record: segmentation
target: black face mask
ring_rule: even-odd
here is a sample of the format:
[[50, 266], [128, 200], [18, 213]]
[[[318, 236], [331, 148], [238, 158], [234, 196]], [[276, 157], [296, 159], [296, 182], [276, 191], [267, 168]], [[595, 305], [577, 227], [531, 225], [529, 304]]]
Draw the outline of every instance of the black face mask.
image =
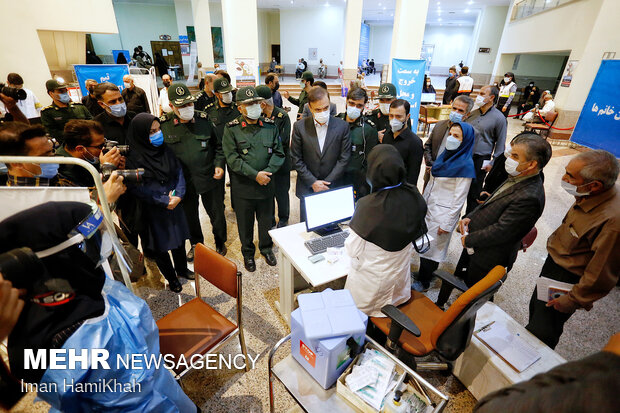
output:
[[89, 94], [93, 95], [94, 93], [94, 89], [96, 88], [92, 87], [88, 89], [89, 93]]
[[169, 87], [171, 83], [169, 82], [163, 82], [163, 84], [165, 87]]
[[275, 82], [275, 87], [273, 89], [274, 91], [278, 90], [280, 85], [278, 81], [276, 84]]

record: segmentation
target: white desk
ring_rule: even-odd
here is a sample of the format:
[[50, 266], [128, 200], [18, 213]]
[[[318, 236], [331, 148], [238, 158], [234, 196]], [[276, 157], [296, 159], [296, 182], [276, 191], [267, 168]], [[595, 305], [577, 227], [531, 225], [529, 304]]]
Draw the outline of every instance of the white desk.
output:
[[311, 254], [304, 244], [306, 240], [318, 237], [314, 232], [307, 233], [305, 223], [299, 223], [269, 231], [273, 241], [278, 247], [278, 260], [279, 280], [280, 300], [276, 304], [277, 308], [290, 325], [290, 315], [293, 310], [294, 298], [294, 268], [298, 271], [304, 279], [314, 287], [336, 280], [347, 275], [350, 265], [350, 258], [344, 253], [337, 262], [331, 264], [324, 260], [314, 264], [307, 259]]
[[534, 336], [494, 303], [488, 302], [477, 313], [475, 331], [493, 321], [503, 324], [512, 333], [517, 334], [529, 344], [537, 350], [541, 358], [522, 372], [520, 374], [510, 366], [474, 335], [472, 335], [471, 342], [463, 354], [455, 361], [454, 374], [478, 400], [492, 392], [522, 381], [528, 380], [537, 374], [545, 372], [558, 365], [566, 362], [566, 360]]

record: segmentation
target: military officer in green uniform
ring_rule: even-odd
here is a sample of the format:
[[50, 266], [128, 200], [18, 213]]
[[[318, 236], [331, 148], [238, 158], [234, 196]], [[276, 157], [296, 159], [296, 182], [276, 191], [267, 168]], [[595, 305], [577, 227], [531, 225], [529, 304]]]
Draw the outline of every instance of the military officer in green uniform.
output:
[[195, 96], [197, 99], [194, 105], [196, 110], [202, 111], [206, 111], [206, 108], [217, 102], [217, 99], [214, 92], [214, 81], [216, 77], [213, 73], [207, 73], [204, 79], [204, 85], [203, 90], [196, 94]]
[[213, 123], [220, 138], [222, 138], [226, 124], [240, 116], [240, 113], [233, 99], [232, 93], [233, 87], [225, 77], [218, 77], [213, 82], [213, 90], [217, 100], [206, 105], [204, 111], [208, 113], [209, 120]]
[[344, 175], [344, 179], [347, 185], [353, 185], [356, 200], [370, 193], [370, 188], [366, 180], [367, 162], [368, 155], [375, 146], [379, 144], [378, 137], [378, 133], [374, 123], [362, 114], [368, 99], [367, 91], [361, 88], [357, 88], [349, 91], [347, 95], [346, 104], [346, 112], [339, 114], [338, 117], [348, 122], [350, 130], [349, 134], [351, 141], [351, 157]]
[[222, 145], [231, 177], [231, 195], [234, 205], [245, 268], [252, 273], [256, 269], [254, 258], [255, 248], [253, 241], [255, 215], [258, 222], [259, 249], [269, 266], [276, 266], [277, 262], [272, 250], [273, 243], [268, 232], [271, 227], [273, 214], [273, 199], [275, 191], [272, 175], [278, 171], [284, 162], [284, 154], [279, 132], [273, 121], [261, 116], [260, 96], [258, 96], [254, 87], [243, 87], [238, 90], [236, 97], [241, 116], [225, 125]]
[[[390, 129], [389, 120], [389, 111], [390, 105], [397, 97], [397, 93], [395, 85], [391, 83], [382, 83], [379, 87], [378, 92], [379, 104], [379, 108], [372, 111], [368, 116], [371, 121], [375, 124], [378, 131], [379, 141], [382, 142], [383, 136], [385, 131]], [[408, 122], [408, 127], [411, 128], [411, 118]]]
[[282, 94], [285, 97], [293, 104], [298, 106], [297, 120], [301, 118], [304, 106], [308, 101], [308, 93], [310, 89], [314, 83], [314, 79], [312, 71], [304, 71], [301, 78], [300, 85], [302, 89], [299, 98], [295, 98], [291, 97], [288, 91], [283, 91]]
[[[280, 108], [276, 107], [274, 103], [271, 89], [265, 85], [261, 85], [256, 87], [257, 94], [264, 99], [261, 103], [262, 113], [264, 117], [273, 120], [279, 131], [285, 157], [284, 163], [277, 172], [273, 174], [272, 178], [275, 186], [275, 198], [278, 208], [278, 220], [277, 227], [280, 228], [288, 225], [288, 221], [290, 213], [290, 201], [289, 197], [291, 164], [290, 149], [291, 123], [287, 112]], [[272, 227], [276, 226], [275, 219], [275, 208], [272, 222]]]
[[190, 229], [190, 240], [192, 247], [188, 256], [188, 260], [192, 261], [195, 245], [204, 241], [202, 230], [200, 224], [198, 210], [200, 197], [211, 222], [217, 252], [224, 256], [227, 251], [225, 244], [227, 237], [226, 222], [224, 212], [224, 202], [223, 191], [219, 190], [223, 181], [225, 160], [220, 139], [206, 113], [194, 110], [194, 104], [195, 98], [183, 83], [175, 82], [169, 86], [168, 93], [169, 101], [173, 111], [161, 117], [161, 129], [164, 135], [164, 141], [174, 152], [181, 162], [187, 184], [187, 191], [182, 203]]
[[67, 90], [66, 84], [55, 79], [51, 79], [46, 82], [46, 87], [48, 94], [53, 100], [52, 104], [42, 109], [41, 114], [41, 121], [47, 132], [51, 136], [61, 143], [63, 142], [63, 132], [65, 124], [72, 119], [92, 119], [92, 116], [86, 107], [80, 103], [76, 103], [72, 102]]

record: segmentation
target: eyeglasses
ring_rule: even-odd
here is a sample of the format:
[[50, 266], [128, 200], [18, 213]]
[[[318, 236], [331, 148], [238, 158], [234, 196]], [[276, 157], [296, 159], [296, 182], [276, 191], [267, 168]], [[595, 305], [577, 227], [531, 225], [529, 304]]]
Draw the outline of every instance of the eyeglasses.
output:
[[96, 146], [91, 145], [85, 146], [89, 148], [94, 148], [102, 150], [106, 145], [106, 142], [105, 142], [101, 144]]

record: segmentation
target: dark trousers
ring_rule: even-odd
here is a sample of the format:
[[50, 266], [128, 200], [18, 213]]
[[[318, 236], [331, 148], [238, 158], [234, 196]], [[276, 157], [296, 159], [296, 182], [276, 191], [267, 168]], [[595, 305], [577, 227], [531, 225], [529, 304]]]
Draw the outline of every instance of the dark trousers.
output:
[[511, 107], [509, 104], [508, 108], [505, 110], [507, 111], [502, 111], [503, 107], [507, 101], [509, 99], [506, 97], [500, 97], [496, 106], [499, 111], [507, 118], [509, 114]]
[[188, 190], [182, 202], [183, 207], [187, 220], [190, 231], [190, 243], [193, 245], [204, 242], [204, 238], [199, 218], [199, 197], [201, 198], [204, 207], [210, 219], [212, 226], [212, 230], [216, 246], [222, 247], [227, 239], [227, 232], [225, 215], [224, 210], [224, 195], [223, 191], [224, 185], [223, 179], [216, 187], [206, 192], [199, 195], [193, 190]]
[[359, 171], [346, 171], [344, 175], [344, 185], [352, 185], [354, 190], [354, 196], [356, 201], [370, 193], [370, 187], [366, 181], [366, 171], [363, 169]]
[[[471, 260], [472, 256], [468, 254], [466, 249], [464, 248], [457, 264], [454, 275], [464, 281], [468, 288], [470, 288], [479, 281], [484, 278], [495, 265], [482, 267]], [[439, 306], [443, 306], [449, 298], [453, 288], [445, 283], [442, 283], [436, 304]]]
[[425, 288], [428, 288], [432, 279], [434, 271], [438, 269], [439, 263], [429, 259], [423, 258], [425, 257], [420, 257], [420, 267], [418, 275], [416, 280], [420, 281]]
[[483, 183], [487, 172], [481, 169], [482, 167], [483, 161], [492, 159], [490, 154], [488, 155], [473, 155], [473, 158], [476, 175], [471, 184], [468, 194], [467, 199], [466, 214], [469, 213], [479, 205], [476, 201], [478, 199], [479, 195], [482, 190]]
[[[532, 333], [552, 349], [558, 344], [565, 323], [572, 315], [572, 313], [563, 313], [554, 309], [553, 307], [546, 307], [547, 303], [537, 299], [537, 288], [535, 288], [529, 303], [529, 321], [526, 329]], [[556, 264], [550, 256], [548, 256], [539, 275], [559, 281], [570, 283], [578, 283], [580, 278], [579, 276], [568, 271]]]
[[[278, 217], [280, 222], [284, 222], [289, 220], [290, 210], [290, 201], [289, 197], [290, 181], [290, 172], [286, 171], [287, 172], [279, 172], [272, 175], [275, 187], [275, 196], [274, 198], [277, 203]], [[274, 217], [272, 222], [275, 226], [275, 205], [274, 208]]]
[[254, 226], [255, 218], [258, 223], [259, 251], [263, 254], [271, 252], [273, 243], [271, 238], [268, 232], [271, 227], [273, 215], [273, 198], [259, 199], [246, 199], [234, 194], [232, 196], [235, 203], [235, 212], [237, 219], [238, 230], [241, 243], [241, 249], [243, 257], [254, 257], [255, 252], [254, 237]]
[[153, 257], [160, 271], [169, 282], [177, 278], [178, 275], [184, 274], [188, 271], [186, 257], [185, 246], [181, 244], [181, 246], [171, 251], [174, 263], [174, 267], [169, 255], [168, 251], [164, 251], [164, 252], [149, 250], [149, 254]]

